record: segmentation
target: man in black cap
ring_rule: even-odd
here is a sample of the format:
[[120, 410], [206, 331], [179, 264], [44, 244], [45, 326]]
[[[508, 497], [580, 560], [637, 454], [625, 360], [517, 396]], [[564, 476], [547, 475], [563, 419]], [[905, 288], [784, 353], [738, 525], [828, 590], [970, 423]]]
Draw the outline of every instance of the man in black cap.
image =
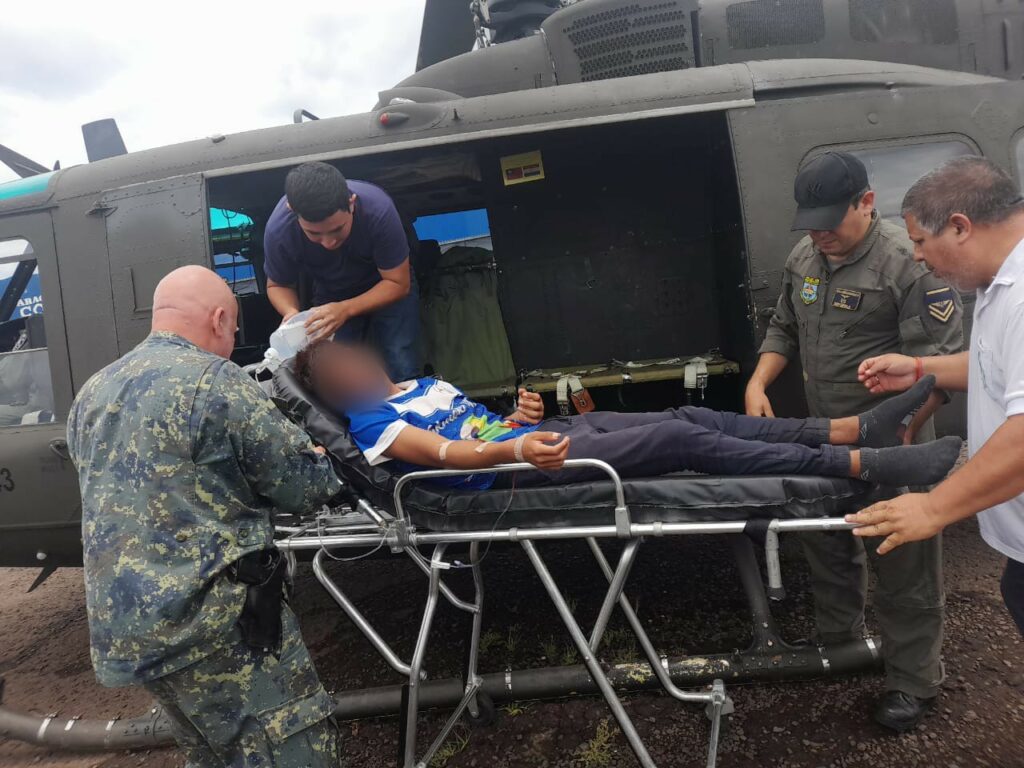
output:
[[[811, 416], [835, 418], [863, 411], [878, 402], [857, 380], [860, 361], [891, 351], [918, 357], [959, 352], [963, 347], [962, 308], [959, 294], [912, 259], [912, 246], [904, 229], [879, 217], [864, 165], [852, 154], [830, 151], [808, 162], [796, 178], [794, 194], [799, 207], [791, 229], [808, 231], [787, 259], [781, 294], [761, 349], [759, 362], [746, 390], [746, 413], [758, 416], [775, 416], [766, 390], [793, 358], [802, 362], [806, 398]], [[916, 727], [933, 703], [944, 675], [940, 658], [944, 612], [940, 538], [909, 545], [879, 560], [875, 552], [878, 543], [840, 534], [803, 534], [802, 539], [811, 570], [819, 638], [825, 644], [863, 637], [867, 580], [866, 559], [870, 555], [876, 571], [875, 611], [882, 634], [887, 690], [875, 713], [876, 721], [898, 732]], [[924, 407], [907, 430], [906, 441], [933, 439], [935, 430], [928, 418], [945, 395], [938, 394]]]

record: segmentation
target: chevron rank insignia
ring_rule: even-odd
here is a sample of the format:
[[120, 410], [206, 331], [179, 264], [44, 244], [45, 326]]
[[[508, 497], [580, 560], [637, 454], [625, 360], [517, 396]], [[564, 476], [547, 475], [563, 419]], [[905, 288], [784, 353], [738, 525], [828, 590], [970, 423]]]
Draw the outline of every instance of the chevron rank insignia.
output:
[[931, 317], [942, 323], [947, 323], [953, 316], [956, 310], [955, 295], [950, 287], [945, 287], [927, 291], [925, 295], [925, 304]]

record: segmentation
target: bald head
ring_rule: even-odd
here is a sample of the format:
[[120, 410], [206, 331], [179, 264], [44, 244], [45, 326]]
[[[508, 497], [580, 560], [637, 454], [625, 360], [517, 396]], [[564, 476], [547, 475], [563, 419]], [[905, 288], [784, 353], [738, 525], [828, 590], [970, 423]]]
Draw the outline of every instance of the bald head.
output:
[[224, 280], [211, 270], [198, 266], [185, 266], [171, 272], [160, 281], [154, 292], [152, 330], [174, 333], [187, 339], [201, 348], [224, 357], [229, 357], [233, 350], [237, 321], [237, 305], [234, 295]]

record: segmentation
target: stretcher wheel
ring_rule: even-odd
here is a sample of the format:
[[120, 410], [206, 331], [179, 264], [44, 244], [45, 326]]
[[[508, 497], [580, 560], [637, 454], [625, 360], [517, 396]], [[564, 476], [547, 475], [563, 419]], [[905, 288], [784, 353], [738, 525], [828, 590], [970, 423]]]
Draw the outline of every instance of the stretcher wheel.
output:
[[476, 695], [476, 700], [478, 713], [475, 717], [468, 708], [464, 711], [463, 716], [469, 725], [474, 728], [480, 728], [492, 725], [496, 717], [496, 708], [493, 699], [487, 694], [479, 691]]

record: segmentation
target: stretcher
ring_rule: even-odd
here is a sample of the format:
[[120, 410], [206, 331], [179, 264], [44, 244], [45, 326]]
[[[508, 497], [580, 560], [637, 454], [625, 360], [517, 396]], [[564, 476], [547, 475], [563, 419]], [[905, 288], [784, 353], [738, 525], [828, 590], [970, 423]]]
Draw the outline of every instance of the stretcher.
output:
[[[471, 473], [439, 469], [395, 476], [385, 465], [370, 466], [351, 438], [343, 420], [305, 391], [289, 368], [281, 366], [270, 384], [273, 398], [282, 411], [328, 451], [345, 486], [346, 502], [298, 525], [280, 526], [278, 544], [294, 565], [297, 552], [312, 551], [315, 576], [382, 657], [405, 681], [401, 689], [399, 763], [405, 768], [426, 766], [462, 717], [479, 724], [493, 717], [493, 676], [482, 675], [478, 667], [484, 592], [480, 546], [505, 541], [521, 546], [578, 651], [594, 688], [602, 695], [641, 767], [655, 766], [600, 657], [602, 639], [614, 610], [620, 608], [646, 659], [639, 677], [655, 680], [668, 695], [681, 702], [703, 706], [710, 721], [706, 765], [715, 767], [722, 717], [732, 711], [725, 680], [778, 679], [862, 668], [878, 661], [878, 642], [870, 638], [840, 647], [791, 646], [781, 641], [772, 619], [753, 545], [764, 546], [769, 597], [784, 597], [778, 553], [779, 535], [784, 532], [849, 530], [841, 516], [873, 499], [874, 487], [851, 479], [799, 476], [717, 477], [685, 473], [644, 479], [624, 479], [607, 463], [586, 458], [568, 463], [601, 470], [608, 479], [577, 484], [478, 491], [456, 490], [430, 481]], [[729, 534], [753, 618], [753, 643], [747, 652], [700, 658], [700, 664], [675, 665], [656, 649], [624, 591], [632, 568], [645, 538], [698, 534]], [[408, 662], [398, 655], [328, 573], [324, 561], [343, 551], [379, 550], [409, 557], [427, 577], [427, 597], [414, 650]], [[435, 611], [441, 599], [472, 616], [464, 680], [453, 712], [427, 750], [418, 755], [415, 732], [423, 691], [429, 687], [425, 664]], [[609, 583], [596, 619], [586, 630], [579, 624], [538, 546], [554, 540], [583, 540]], [[454, 568], [472, 571], [473, 598], [460, 598], [444, 579]], [[611, 561], [601, 543], [612, 540], [622, 544], [618, 558]], [[532, 470], [528, 463], [497, 466], [499, 474]], [[710, 677], [699, 689], [679, 686], [679, 679], [692, 682]], [[510, 672], [504, 680], [513, 696]]]

